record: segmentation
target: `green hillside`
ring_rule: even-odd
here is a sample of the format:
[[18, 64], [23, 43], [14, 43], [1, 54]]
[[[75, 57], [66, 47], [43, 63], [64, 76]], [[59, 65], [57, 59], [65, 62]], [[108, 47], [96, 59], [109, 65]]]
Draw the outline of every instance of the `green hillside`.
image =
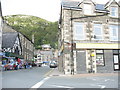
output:
[[37, 50], [37, 48], [41, 48], [39, 47], [43, 44], [51, 44], [52, 48], [57, 48], [57, 44], [58, 36], [57, 38], [58, 34], [57, 36], [58, 31], [57, 30], [58, 26], [58, 22], [50, 22], [45, 20], [38, 17], [26, 15], [13, 15], [9, 16], [5, 16], [4, 18], [8, 24], [16, 30], [27, 36], [31, 41], [33, 33], [35, 37], [34, 36], [35, 41], [34, 44]]

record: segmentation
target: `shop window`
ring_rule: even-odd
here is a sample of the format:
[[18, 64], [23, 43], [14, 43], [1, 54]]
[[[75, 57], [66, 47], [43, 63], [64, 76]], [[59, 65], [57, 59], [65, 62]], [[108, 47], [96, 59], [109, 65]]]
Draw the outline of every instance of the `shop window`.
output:
[[96, 65], [99, 66], [104, 66], [105, 65], [104, 56], [104, 51], [102, 50], [96, 50]]

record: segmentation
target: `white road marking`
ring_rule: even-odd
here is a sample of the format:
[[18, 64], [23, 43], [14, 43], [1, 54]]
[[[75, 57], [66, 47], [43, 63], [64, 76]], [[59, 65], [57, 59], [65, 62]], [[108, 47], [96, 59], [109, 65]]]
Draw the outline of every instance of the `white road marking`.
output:
[[73, 87], [65, 86], [55, 85], [50, 85], [53, 86], [61, 88], [75, 88]]
[[91, 84], [91, 86], [97, 86], [101, 88], [102, 89], [106, 87], [107, 86], [101, 85]]
[[101, 85], [97, 85], [99, 86], [103, 89], [104, 88], [107, 86]]
[[45, 78], [30, 88], [38, 88], [47, 81], [50, 77], [47, 77]]

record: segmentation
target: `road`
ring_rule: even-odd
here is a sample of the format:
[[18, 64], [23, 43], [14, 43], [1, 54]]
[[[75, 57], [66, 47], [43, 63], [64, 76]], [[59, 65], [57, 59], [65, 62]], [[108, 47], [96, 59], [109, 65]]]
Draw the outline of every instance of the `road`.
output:
[[49, 67], [37, 67], [36, 69], [36, 67], [32, 69], [24, 69], [13, 71], [4, 71], [2, 75], [2, 87], [5, 88], [30, 88], [35, 84], [43, 79], [47, 73], [48, 72], [51, 70]]
[[31, 69], [26, 69], [26, 70], [24, 69], [16, 71], [4, 71], [2, 75], [2, 84], [3, 82], [2, 87], [5, 88], [117, 88], [118, 86], [118, 77], [116, 74], [115, 76], [113, 75], [105, 76], [107, 75], [103, 76], [86, 76], [88, 77], [84, 76], [80, 77], [76, 76], [78, 77], [72, 76], [47, 76], [50, 72], [51, 71], [53, 70], [51, 69], [50, 68], [46, 66], [47, 67], [38, 67]]

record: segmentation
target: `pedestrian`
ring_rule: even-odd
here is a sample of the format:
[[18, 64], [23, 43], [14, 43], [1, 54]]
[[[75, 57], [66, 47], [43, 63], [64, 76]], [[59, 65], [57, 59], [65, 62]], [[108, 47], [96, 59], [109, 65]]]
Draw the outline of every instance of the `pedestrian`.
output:
[[15, 71], [16, 69], [16, 64], [13, 65], [14, 69]]
[[24, 63], [24, 67], [26, 70], [26, 63]]

